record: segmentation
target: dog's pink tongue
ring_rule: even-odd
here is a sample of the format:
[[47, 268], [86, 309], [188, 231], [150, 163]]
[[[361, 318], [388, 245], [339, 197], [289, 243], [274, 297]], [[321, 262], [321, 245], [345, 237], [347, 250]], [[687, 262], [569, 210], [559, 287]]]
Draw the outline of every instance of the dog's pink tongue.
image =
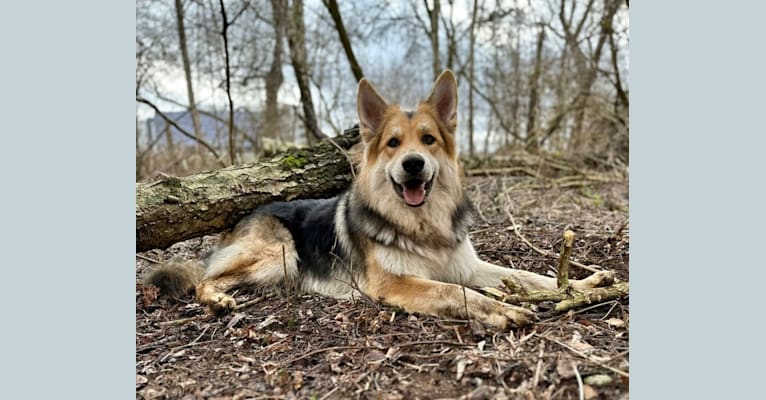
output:
[[421, 185], [415, 188], [410, 188], [405, 185], [403, 188], [403, 193], [405, 202], [409, 205], [415, 206], [419, 205], [424, 202], [425, 196], [425, 183], [422, 183]]

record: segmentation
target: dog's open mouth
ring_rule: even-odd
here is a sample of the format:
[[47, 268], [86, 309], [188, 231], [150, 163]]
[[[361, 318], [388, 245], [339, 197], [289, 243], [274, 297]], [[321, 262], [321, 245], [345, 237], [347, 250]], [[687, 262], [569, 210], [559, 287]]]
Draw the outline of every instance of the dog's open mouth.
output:
[[429, 181], [425, 181], [417, 179], [411, 179], [401, 184], [397, 183], [392, 177], [391, 179], [395, 190], [398, 195], [403, 198], [403, 199], [408, 206], [414, 207], [418, 207], [424, 204], [427, 196], [430, 192], [433, 181], [433, 177]]

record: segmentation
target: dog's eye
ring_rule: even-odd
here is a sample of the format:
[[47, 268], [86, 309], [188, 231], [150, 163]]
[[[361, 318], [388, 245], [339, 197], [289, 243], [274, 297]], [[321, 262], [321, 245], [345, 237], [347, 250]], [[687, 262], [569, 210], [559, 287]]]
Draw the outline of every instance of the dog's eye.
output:
[[394, 148], [399, 146], [400, 142], [397, 138], [392, 138], [387, 142], [387, 146], [390, 147]]
[[436, 138], [433, 136], [429, 134], [427, 134], [422, 137], [422, 142], [427, 145], [430, 145], [436, 142]]

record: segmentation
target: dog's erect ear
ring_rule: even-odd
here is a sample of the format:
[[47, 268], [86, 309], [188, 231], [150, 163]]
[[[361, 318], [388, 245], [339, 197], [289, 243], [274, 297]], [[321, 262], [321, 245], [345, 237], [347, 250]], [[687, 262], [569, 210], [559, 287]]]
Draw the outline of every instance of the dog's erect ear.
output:
[[450, 125], [456, 123], [457, 109], [457, 83], [454, 74], [451, 70], [447, 69], [440, 74], [435, 83], [431, 93], [426, 101], [433, 107], [439, 117], [445, 124]]
[[364, 139], [369, 139], [369, 137], [377, 133], [383, 120], [383, 118], [387, 105], [383, 98], [365, 77], [359, 82], [357, 100], [357, 107], [361, 130]]

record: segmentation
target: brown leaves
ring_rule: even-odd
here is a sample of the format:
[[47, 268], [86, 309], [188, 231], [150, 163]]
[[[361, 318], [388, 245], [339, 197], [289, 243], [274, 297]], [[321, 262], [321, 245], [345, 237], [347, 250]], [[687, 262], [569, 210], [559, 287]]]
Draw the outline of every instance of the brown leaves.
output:
[[157, 301], [158, 296], [160, 289], [153, 285], [145, 285], [140, 283], [136, 283], [137, 290], [140, 294], [141, 300], [144, 307], [151, 305]]

